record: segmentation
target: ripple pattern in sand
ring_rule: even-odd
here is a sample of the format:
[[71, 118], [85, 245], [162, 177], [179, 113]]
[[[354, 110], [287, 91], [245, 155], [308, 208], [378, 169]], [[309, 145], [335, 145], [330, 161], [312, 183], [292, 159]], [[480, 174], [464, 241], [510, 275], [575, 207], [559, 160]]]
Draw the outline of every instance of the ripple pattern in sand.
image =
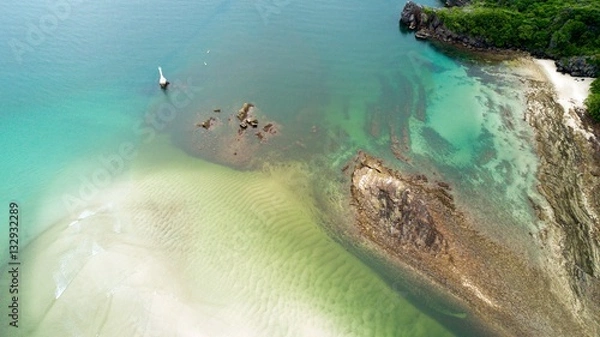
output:
[[[25, 334], [37, 336], [300, 336], [442, 336], [451, 335], [432, 319], [414, 308], [363, 264], [330, 239], [318, 225], [305, 183], [284, 182], [272, 172], [240, 172], [190, 159], [185, 167], [148, 170], [126, 184], [107, 190], [98, 201], [99, 208], [81, 219], [57, 224], [36, 240], [25, 255], [29, 265], [23, 286], [26, 296], [24, 303], [46, 303], [35, 307], [46, 309], [27, 312], [32, 322]], [[301, 173], [286, 176], [301, 177]]]

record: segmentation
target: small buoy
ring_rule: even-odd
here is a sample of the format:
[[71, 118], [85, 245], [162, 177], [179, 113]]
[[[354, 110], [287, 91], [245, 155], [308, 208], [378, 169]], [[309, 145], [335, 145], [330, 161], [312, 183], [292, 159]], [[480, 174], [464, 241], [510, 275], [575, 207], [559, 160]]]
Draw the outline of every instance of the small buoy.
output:
[[158, 67], [159, 75], [160, 75], [159, 84], [162, 89], [166, 89], [170, 83], [163, 75], [161, 67]]

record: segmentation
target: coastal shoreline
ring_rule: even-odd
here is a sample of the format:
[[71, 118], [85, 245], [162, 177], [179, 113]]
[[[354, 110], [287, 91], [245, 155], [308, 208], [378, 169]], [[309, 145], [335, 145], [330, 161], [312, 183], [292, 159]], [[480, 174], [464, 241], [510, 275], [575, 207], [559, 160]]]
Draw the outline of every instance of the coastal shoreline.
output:
[[[404, 276], [413, 284], [428, 284], [431, 292], [449, 296], [451, 302], [473, 315], [467, 324], [473, 327], [481, 325], [484, 335], [511, 336], [563, 336], [570, 333], [582, 336], [596, 336], [600, 329], [595, 313], [599, 312], [600, 284], [598, 277], [598, 227], [595, 223], [600, 204], [594, 196], [600, 189], [600, 176], [593, 173], [597, 165], [594, 159], [600, 152], [592, 146], [595, 138], [586, 137], [587, 130], [575, 110], [585, 98], [589, 84], [569, 76], [553, 76], [554, 65], [552, 61], [541, 61], [528, 57], [519, 57], [507, 62], [508, 69], [521, 78], [524, 102], [524, 119], [533, 130], [535, 140], [534, 147], [540, 159], [537, 188], [541, 196], [540, 200], [530, 200], [539, 220], [539, 231], [531, 233], [531, 244], [539, 248], [536, 262], [527, 261], [481, 234], [469, 212], [451, 201], [454, 193], [441, 193], [438, 187], [427, 185], [427, 176], [412, 176], [385, 167], [378, 159], [359, 155], [351, 174], [353, 183], [351, 204], [354, 209], [354, 231], [347, 240], [362, 243], [358, 254], [377, 258], [410, 276]], [[423, 246], [422, 242], [439, 242], [430, 237], [442, 238], [440, 251]], [[409, 198], [399, 197], [412, 192], [419, 206], [404, 205]], [[399, 214], [412, 226], [397, 228]], [[406, 215], [407, 210], [420, 210], [413, 215]]]
[[572, 307], [573, 316], [586, 330], [591, 337], [600, 334], [600, 321], [595, 313], [600, 312], [600, 200], [598, 196], [600, 189], [600, 145], [598, 134], [586, 119], [582, 105], [589, 91], [590, 82], [558, 73], [553, 61], [524, 59], [522, 66], [532, 77], [526, 78], [527, 94], [527, 119], [536, 134], [536, 145], [540, 163], [538, 171], [538, 189], [549, 204], [544, 206], [538, 205], [540, 218], [546, 225], [538, 234], [537, 241], [547, 249], [542, 264], [548, 275], [553, 275], [549, 289], [563, 298], [566, 304]]
[[558, 72], [555, 61], [542, 59], [533, 59], [534, 63], [538, 65], [554, 88], [557, 95], [557, 102], [567, 111], [573, 108], [582, 107], [586, 98], [589, 94], [590, 85], [593, 80], [591, 77], [576, 77]]
[[556, 96], [554, 100], [564, 108], [564, 118], [565, 124], [583, 135], [586, 139], [597, 139], [597, 135], [594, 134], [594, 130], [588, 127], [582, 118], [581, 113], [584, 108], [584, 102], [590, 92], [590, 86], [594, 78], [586, 77], [574, 77], [568, 74], [564, 74], [559, 72], [553, 60], [533, 59], [534, 63], [553, 88]]

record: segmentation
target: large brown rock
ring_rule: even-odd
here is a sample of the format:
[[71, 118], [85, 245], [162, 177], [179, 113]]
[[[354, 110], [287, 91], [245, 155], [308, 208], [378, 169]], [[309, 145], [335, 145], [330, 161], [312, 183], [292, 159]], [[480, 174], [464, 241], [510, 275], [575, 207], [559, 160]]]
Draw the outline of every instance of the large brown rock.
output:
[[[366, 242], [366, 252], [386, 261], [383, 265], [392, 265], [407, 275], [415, 283], [428, 285], [429, 289], [423, 292], [442, 292], [456, 300], [470, 314], [464, 324], [485, 324], [483, 336], [594, 336], [596, 329], [578, 313], [572, 290], [557, 283], [556, 269], [548, 269], [523, 256], [522, 252], [515, 251], [478, 232], [478, 226], [470, 216], [456, 205], [449, 186], [442, 182], [430, 182], [422, 175], [410, 176], [386, 167], [381, 160], [360, 152], [350, 167], [351, 191], [351, 207], [359, 242]], [[532, 236], [531, 244], [538, 244]]]
[[447, 243], [443, 235], [437, 227], [437, 222], [434, 218], [433, 208], [443, 213], [452, 209], [446, 209], [439, 198], [443, 198], [447, 204], [451, 204], [451, 197], [445, 193], [444, 188], [438, 187], [435, 192], [430, 189], [425, 190], [425, 180], [415, 180], [411, 181], [395, 175], [374, 158], [362, 153], [359, 156], [359, 162], [352, 176], [352, 196], [358, 203], [359, 221], [364, 228], [376, 226], [375, 232], [381, 233], [383, 240], [402, 249], [426, 252], [432, 256], [440, 254], [447, 254]]

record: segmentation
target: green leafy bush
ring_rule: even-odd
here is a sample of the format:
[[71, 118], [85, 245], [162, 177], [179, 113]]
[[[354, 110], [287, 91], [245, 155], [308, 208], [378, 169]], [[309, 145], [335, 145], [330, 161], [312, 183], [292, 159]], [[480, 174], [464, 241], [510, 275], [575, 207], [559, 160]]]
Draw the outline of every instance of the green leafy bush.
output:
[[590, 0], [476, 0], [469, 7], [444, 9], [438, 12], [448, 28], [458, 33], [471, 35], [482, 39], [491, 45], [502, 48], [516, 48], [556, 58], [561, 57], [596, 54], [600, 49], [600, 1]]
[[595, 94], [600, 94], [600, 79], [598, 78], [597, 78], [591, 83], [590, 88], [590, 93]]
[[[457, 33], [468, 35], [477, 38], [491, 46], [502, 48], [514, 48], [531, 52], [535, 55], [548, 57], [556, 59], [577, 56], [592, 56], [596, 58], [591, 61], [596, 67], [600, 67], [600, 0], [473, 0], [471, 5], [461, 8], [457, 7], [441, 9], [437, 12], [447, 28]], [[585, 103], [588, 111], [595, 120], [600, 121], [600, 82], [597, 78], [592, 85], [591, 92]]]
[[586, 107], [590, 116], [596, 121], [600, 122], [600, 79], [596, 78], [592, 83], [590, 87], [590, 93], [585, 102]]

